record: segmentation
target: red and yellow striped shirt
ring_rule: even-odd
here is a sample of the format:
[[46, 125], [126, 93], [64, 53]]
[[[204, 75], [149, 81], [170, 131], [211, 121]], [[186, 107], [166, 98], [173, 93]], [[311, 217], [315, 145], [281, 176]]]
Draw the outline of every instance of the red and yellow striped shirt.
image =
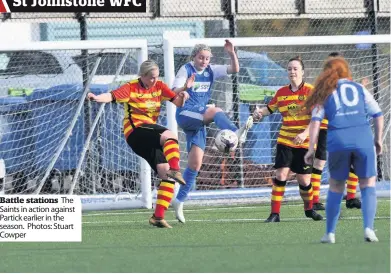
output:
[[278, 136], [277, 143], [280, 144], [295, 148], [309, 148], [309, 137], [302, 144], [298, 145], [294, 144], [294, 139], [298, 134], [303, 132], [310, 123], [311, 115], [302, 115], [302, 106], [313, 88], [313, 86], [303, 82], [297, 91], [292, 91], [289, 85], [283, 87], [278, 90], [273, 98], [267, 106], [270, 113], [274, 113], [277, 109], [281, 113], [283, 120]]
[[126, 138], [130, 135], [134, 128], [138, 127], [142, 124], [156, 124], [161, 108], [161, 103], [168, 100], [173, 101], [177, 94], [169, 88], [166, 84], [159, 80], [154, 87], [147, 89], [145, 88], [140, 80], [137, 79], [125, 84], [112, 92], [111, 93], [114, 101], [120, 103], [124, 103], [124, 109], [125, 113], [123, 123], [124, 134]]

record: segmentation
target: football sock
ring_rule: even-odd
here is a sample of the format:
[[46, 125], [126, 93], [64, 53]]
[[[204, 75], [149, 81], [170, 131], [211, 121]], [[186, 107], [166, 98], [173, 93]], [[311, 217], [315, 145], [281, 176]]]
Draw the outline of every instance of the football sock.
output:
[[160, 183], [157, 193], [157, 199], [156, 203], [155, 214], [154, 214], [156, 218], [164, 218], [165, 210], [167, 210], [174, 195], [174, 192], [175, 182], [167, 180], [162, 180]]
[[189, 193], [195, 184], [197, 175], [198, 175], [198, 171], [193, 170], [188, 167], [184, 170], [183, 177], [186, 183], [186, 185], [181, 185], [180, 187], [177, 195], [176, 198], [179, 202], [184, 202], [186, 199]]
[[313, 189], [313, 203], [319, 203], [320, 190], [321, 178], [322, 171], [313, 167], [311, 177], [311, 182]]
[[171, 169], [175, 170], [179, 170], [180, 168], [179, 166], [180, 154], [178, 141], [174, 139], [167, 139], [163, 146], [163, 153]]
[[272, 186], [271, 205], [271, 213], [280, 213], [281, 203], [282, 200], [284, 195], [286, 183], [286, 181], [280, 181], [276, 178], [274, 178], [273, 186]]
[[364, 229], [368, 227], [369, 228], [373, 230], [374, 228], [374, 221], [376, 213], [377, 203], [377, 199], [376, 194], [375, 187], [368, 187], [361, 189], [362, 201], [362, 209], [361, 207], [363, 217], [363, 221]]
[[343, 196], [343, 193], [332, 192], [330, 189], [328, 192], [326, 204], [326, 233], [335, 233], [335, 231], [339, 216], [340, 212], [341, 204]]
[[355, 198], [357, 186], [358, 184], [358, 178], [354, 173], [352, 168], [349, 173], [349, 176], [347, 182], [347, 195], [346, 199], [348, 200], [353, 199]]
[[224, 112], [217, 112], [214, 117], [214, 121], [218, 128], [222, 130], [227, 129], [228, 129], [234, 132], [238, 129], [235, 125], [227, 116]]
[[300, 195], [304, 203], [304, 210], [311, 210], [313, 207], [313, 191], [311, 183], [307, 186], [305, 186], [299, 185]]

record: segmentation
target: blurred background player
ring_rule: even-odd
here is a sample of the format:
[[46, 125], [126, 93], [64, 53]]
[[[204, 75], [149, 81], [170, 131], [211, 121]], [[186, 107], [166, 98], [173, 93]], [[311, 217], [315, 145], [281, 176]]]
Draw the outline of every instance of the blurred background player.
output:
[[[312, 120], [310, 124], [310, 146], [305, 158], [306, 164], [311, 164], [314, 154], [314, 146], [318, 137], [320, 121], [325, 118], [329, 120], [328, 129], [327, 144], [330, 178], [329, 182], [330, 186], [327, 197], [326, 206], [326, 233], [321, 240], [322, 243], [335, 243], [335, 231], [339, 215], [345, 186], [345, 182], [349, 175], [350, 168], [352, 165], [358, 176], [362, 198], [362, 209], [364, 233], [364, 240], [371, 242], [378, 241], [374, 231], [374, 220], [376, 212], [377, 200], [375, 191], [376, 173], [376, 154], [381, 154], [382, 144], [383, 116], [379, 106], [371, 94], [360, 84], [353, 82], [349, 65], [343, 57], [336, 57], [326, 61], [323, 71], [316, 80], [314, 91], [305, 105], [306, 109], [312, 109]], [[368, 114], [374, 119], [375, 133], [374, 137], [367, 118]]]
[[296, 173], [302, 199], [304, 202], [305, 215], [315, 221], [324, 219], [313, 208], [313, 192], [311, 182], [311, 165], [304, 163], [304, 156], [307, 151], [309, 143], [308, 135], [310, 116], [302, 113], [301, 108], [311, 91], [313, 87], [303, 81], [304, 69], [304, 65], [300, 57], [296, 57], [289, 60], [287, 68], [290, 84], [279, 89], [267, 106], [260, 109], [258, 107], [254, 112], [255, 121], [271, 114], [277, 110], [281, 113], [283, 120], [277, 141], [277, 149], [274, 168], [276, 168], [276, 176], [274, 180], [272, 188], [271, 207], [271, 213], [265, 222], [279, 222], [281, 202], [284, 195], [286, 184], [290, 171]]
[[188, 78], [182, 88], [175, 93], [168, 86], [158, 79], [159, 75], [159, 69], [157, 65], [154, 61], [149, 60], [142, 63], [139, 73], [139, 78], [128, 83], [111, 92], [98, 95], [91, 93], [88, 94], [88, 98], [100, 103], [108, 103], [114, 101], [118, 103], [123, 103], [125, 112], [123, 124], [125, 137], [128, 144], [136, 154], [145, 159], [161, 179], [158, 191], [155, 212], [148, 222], [154, 226], [166, 228], [172, 228], [164, 219], [165, 210], [167, 209], [174, 195], [174, 191], [175, 181], [181, 184], [186, 184], [181, 174], [179, 165], [180, 157], [179, 147], [177, 137], [174, 133], [162, 126], [156, 124], [160, 111], [162, 102], [168, 100], [177, 106], [182, 106], [185, 101], [189, 96], [185, 89], [192, 85], [194, 80], [193, 76]]
[[[327, 158], [327, 150], [326, 145], [327, 141], [327, 124], [327, 120], [323, 120], [320, 126], [319, 136], [318, 138], [317, 147], [315, 155], [311, 177], [311, 181], [313, 188], [313, 206], [315, 210], [325, 210], [324, 205], [320, 201], [320, 193], [321, 177]], [[355, 174], [353, 169], [351, 168], [347, 182], [346, 208], [354, 208], [361, 209], [361, 202], [356, 196], [356, 191], [358, 183], [358, 178]], [[342, 57], [342, 55], [338, 52], [333, 52], [329, 54], [327, 61], [329, 58]]]
[[205, 126], [214, 121], [219, 129], [228, 129], [236, 132], [240, 143], [246, 142], [245, 141], [248, 130], [252, 127], [253, 121], [251, 115], [247, 120], [245, 125], [239, 129], [236, 126], [227, 116], [222, 109], [214, 106], [207, 106], [211, 96], [211, 90], [214, 80], [225, 77], [230, 74], [239, 72], [239, 62], [233, 45], [229, 40], [225, 40], [224, 50], [230, 57], [231, 65], [209, 65], [212, 55], [210, 47], [204, 44], [197, 44], [193, 49], [191, 55], [191, 61], [181, 67], [176, 76], [173, 86], [176, 92], [181, 91], [187, 80], [191, 75], [195, 75], [194, 86], [186, 88], [190, 96], [184, 106], [178, 108], [176, 114], [177, 123], [183, 130], [186, 135], [188, 156], [188, 163], [183, 175], [186, 185], [181, 185], [175, 200], [173, 201], [176, 217], [180, 222], [185, 223], [185, 218], [183, 212], [183, 205], [190, 191], [196, 182], [196, 178], [201, 167], [206, 143], [206, 130]]

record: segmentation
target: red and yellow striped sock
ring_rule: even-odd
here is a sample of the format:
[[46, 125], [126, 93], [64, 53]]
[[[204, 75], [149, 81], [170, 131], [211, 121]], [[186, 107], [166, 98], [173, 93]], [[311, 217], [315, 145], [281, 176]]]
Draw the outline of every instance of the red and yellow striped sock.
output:
[[349, 176], [347, 182], [347, 196], [346, 198], [347, 200], [354, 199], [356, 195], [356, 191], [358, 183], [358, 177], [354, 174], [354, 170], [352, 169], [350, 169]]
[[302, 199], [304, 203], [304, 210], [311, 210], [313, 207], [313, 189], [311, 183], [307, 186], [305, 186], [299, 185], [300, 193]]
[[180, 168], [179, 166], [180, 156], [179, 145], [177, 140], [173, 139], [167, 139], [163, 146], [163, 152], [166, 159], [170, 167], [170, 169], [177, 170], [181, 169]]
[[311, 177], [311, 182], [313, 189], [313, 203], [319, 203], [320, 189], [321, 181], [321, 177], [322, 171], [313, 167]]
[[157, 199], [156, 203], [155, 214], [154, 214], [156, 218], [164, 218], [165, 210], [167, 210], [174, 195], [174, 192], [175, 182], [167, 180], [162, 180], [160, 183], [157, 194]]
[[284, 195], [286, 183], [286, 181], [279, 181], [279, 180], [275, 178], [273, 184], [272, 188], [271, 203], [271, 213], [280, 213], [281, 203]]

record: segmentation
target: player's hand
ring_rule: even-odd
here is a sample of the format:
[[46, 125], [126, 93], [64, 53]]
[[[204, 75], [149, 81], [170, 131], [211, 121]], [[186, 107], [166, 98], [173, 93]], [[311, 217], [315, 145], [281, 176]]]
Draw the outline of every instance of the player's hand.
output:
[[253, 113], [253, 117], [254, 121], [259, 121], [263, 118], [262, 109], [260, 109], [257, 105], [256, 108]]
[[187, 99], [188, 100], [190, 96], [186, 91], [182, 91], [178, 93], [178, 96], [182, 98], [182, 107], [183, 107]]
[[382, 143], [379, 141], [375, 141], [376, 154], [378, 155], [382, 154]]
[[305, 163], [309, 165], [312, 165], [313, 163], [315, 153], [314, 149], [309, 149], [305, 155], [304, 158]]
[[195, 73], [191, 75], [186, 81], [185, 86], [184, 86], [186, 90], [194, 86], [195, 78], [196, 74]]
[[95, 101], [97, 96], [94, 94], [90, 92], [87, 94], [87, 98], [92, 101]]
[[224, 50], [228, 53], [234, 53], [234, 47], [231, 41], [227, 39], [225, 41]]
[[303, 143], [306, 139], [309, 136], [304, 132], [303, 132], [299, 134], [294, 138], [294, 143], [297, 145], [299, 145]]

